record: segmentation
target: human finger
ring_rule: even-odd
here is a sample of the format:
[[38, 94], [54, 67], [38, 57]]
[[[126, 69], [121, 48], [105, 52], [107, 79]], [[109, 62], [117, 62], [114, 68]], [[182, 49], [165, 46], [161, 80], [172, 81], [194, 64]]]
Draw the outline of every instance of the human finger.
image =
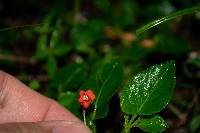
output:
[[46, 121], [42, 122], [24, 122], [12, 123], [8, 123], [0, 124], [0, 133], [91, 133], [91, 132], [88, 128], [82, 127], [84, 126], [83, 124], [79, 122], [65, 121]]

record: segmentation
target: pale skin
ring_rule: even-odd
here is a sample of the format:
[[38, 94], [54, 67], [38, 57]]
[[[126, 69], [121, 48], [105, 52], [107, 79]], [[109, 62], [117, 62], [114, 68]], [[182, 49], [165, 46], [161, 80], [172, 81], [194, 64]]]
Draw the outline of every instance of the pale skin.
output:
[[76, 117], [62, 106], [53, 100], [46, 97], [32, 90], [18, 80], [12, 76], [0, 70], [0, 133], [27, 133], [25, 132], [34, 133], [88, 133], [92, 132]]

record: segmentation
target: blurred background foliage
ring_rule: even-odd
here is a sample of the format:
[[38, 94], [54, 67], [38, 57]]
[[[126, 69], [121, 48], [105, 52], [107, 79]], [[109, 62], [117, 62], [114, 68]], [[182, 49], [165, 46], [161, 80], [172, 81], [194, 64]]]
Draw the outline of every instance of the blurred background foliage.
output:
[[[177, 81], [175, 91], [170, 105], [162, 112], [162, 116], [168, 121], [169, 125], [167, 132], [197, 132], [200, 125], [199, 117], [200, 113], [199, 99], [200, 93], [200, 48], [199, 44], [200, 32], [200, 12], [180, 17], [167, 23], [157, 26], [151, 30], [136, 37], [135, 30], [146, 23], [175, 11], [193, 6], [199, 3], [197, 0], [160, 0], [154, 1], [134, 0], [70, 0], [66, 1], [62, 0], [50, 0], [46, 1], [32, 0], [0, 0], [0, 68], [5, 71], [17, 77], [32, 88], [41, 93], [58, 101], [78, 116], [81, 117], [80, 106], [77, 101], [78, 93], [79, 88], [89, 89], [87, 85], [96, 87], [98, 84], [93, 81], [96, 72], [116, 57], [123, 65], [125, 82], [133, 75], [146, 68], [154, 64], [164, 62], [175, 58], [176, 62], [177, 73], [176, 71]], [[103, 119], [97, 120], [97, 132], [119, 132], [122, 127], [122, 119], [119, 104], [119, 99], [116, 93], [111, 99], [109, 115]], [[22, 26], [22, 28], [17, 27]], [[4, 28], [11, 27], [7, 29]]]

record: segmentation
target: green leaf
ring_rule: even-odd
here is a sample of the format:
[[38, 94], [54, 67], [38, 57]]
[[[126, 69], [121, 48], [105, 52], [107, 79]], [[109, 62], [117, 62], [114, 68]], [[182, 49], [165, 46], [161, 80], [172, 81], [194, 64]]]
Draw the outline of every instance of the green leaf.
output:
[[104, 22], [99, 20], [91, 20], [84, 24], [78, 25], [71, 30], [71, 35], [72, 43], [75, 49], [79, 52], [85, 52], [87, 53], [92, 51], [93, 50], [89, 45], [97, 44], [95, 42], [102, 38], [102, 29], [104, 25]]
[[63, 44], [59, 45], [55, 45], [57, 46], [54, 48], [54, 54], [59, 57], [65, 56], [64, 55], [68, 52], [69, 52], [70, 49], [67, 44]]
[[52, 83], [48, 84], [47, 88], [44, 90], [44, 95], [48, 97], [53, 99], [57, 99], [58, 92], [58, 88], [56, 87], [52, 87], [51, 84]]
[[29, 83], [29, 87], [35, 90], [38, 90], [40, 88], [40, 84], [38, 80], [34, 80]]
[[95, 122], [91, 119], [87, 119], [87, 125], [92, 131], [92, 133], [96, 133], [96, 126]]
[[56, 27], [52, 33], [50, 41], [50, 47], [53, 48], [57, 45], [58, 45], [59, 40], [61, 35], [60, 34], [60, 30]]
[[200, 56], [199, 56], [192, 58], [188, 60], [188, 63], [193, 64], [191, 65], [198, 67], [196, 68], [200, 68]]
[[[112, 14], [111, 13], [109, 18], [112, 23], [115, 23], [111, 25], [115, 25], [123, 27], [130, 25], [129, 26], [134, 23], [135, 23], [135, 20], [138, 9], [137, 3], [135, 1], [127, 0], [125, 1], [120, 1], [120, 3], [117, 3], [121, 6], [113, 6], [109, 7], [112, 9], [109, 9], [114, 11], [112, 12], [116, 12]], [[124, 19], [121, 19], [122, 18]]]
[[52, 86], [58, 87], [60, 92], [62, 92], [66, 90], [73, 90], [78, 89], [78, 88], [85, 78], [86, 74], [86, 70], [85, 70], [86, 68], [84, 64], [72, 64], [67, 66], [60, 69], [60, 70], [54, 77], [52, 82]]
[[103, 11], [108, 12], [111, 7], [110, 1], [106, 0], [95, 0], [94, 2], [97, 7]]
[[59, 103], [60, 103], [66, 107], [66, 108], [70, 109], [71, 105], [72, 106], [74, 99], [75, 99], [79, 96], [76, 95], [78, 94], [70, 91], [66, 91], [68, 92], [63, 92], [58, 95], [58, 99]]
[[53, 78], [57, 69], [57, 59], [56, 61], [55, 57], [51, 56], [48, 58], [47, 65], [47, 72], [50, 78]]
[[[134, 62], [134, 63], [138, 61], [138, 62], [142, 62], [140, 61], [147, 55], [148, 51], [144, 48], [140, 45], [142, 44], [134, 43], [134, 45], [129, 46], [131, 47], [124, 48], [122, 55], [122, 56], [121, 58], [125, 61], [130, 61]], [[129, 65], [133, 65], [135, 64], [131, 64]]]
[[80, 112], [79, 107], [80, 109], [80, 106], [77, 100], [78, 94], [79, 93], [69, 91], [60, 93], [59, 94], [57, 99], [60, 104], [61, 104], [69, 110], [74, 114], [78, 115]]
[[[159, 34], [154, 37], [154, 44], [155, 42], [154, 48], [155, 50], [163, 54], [169, 54], [177, 56], [175, 57], [180, 57], [189, 53], [190, 49], [190, 45], [185, 41], [182, 38], [175, 36], [167, 34]], [[166, 41], [163, 41], [164, 40]]]
[[35, 56], [36, 59], [42, 60], [46, 58], [48, 54], [47, 48], [48, 50], [47, 45], [47, 35], [41, 35], [38, 40], [37, 44], [37, 48]]
[[137, 120], [136, 123], [136, 127], [138, 127], [146, 132], [163, 132], [168, 126], [164, 119], [161, 117], [157, 115], [155, 116], [154, 116], [150, 118], [142, 118]]
[[95, 110], [97, 110], [94, 113], [96, 119], [102, 118], [106, 116], [108, 112], [108, 104], [109, 100], [114, 94], [121, 83], [122, 83], [123, 79], [123, 69], [121, 63], [119, 63], [119, 62], [115, 60], [107, 64], [100, 69], [98, 73], [98, 78], [100, 81], [101, 86], [97, 89], [99, 90], [93, 90], [97, 93], [96, 94]]
[[195, 116], [192, 120], [190, 124], [190, 128], [191, 132], [195, 133], [194, 132], [200, 127], [200, 115], [196, 115], [198, 116]]
[[139, 34], [137, 35], [141, 34], [141, 33], [146, 31], [150, 29], [151, 28], [155, 27], [155, 26], [168, 21], [177, 17], [189, 14], [200, 10], [200, 5], [197, 6], [196, 6], [189, 8], [185, 9], [175, 12], [172, 13], [166, 16], [159, 19], [153, 21], [147, 24], [136, 30], [136, 34]]
[[140, 73], [139, 73], [131, 79], [129, 83], [122, 91], [120, 99], [120, 103], [121, 105], [122, 111], [128, 114], [129, 114], [150, 115], [158, 112], [162, 110], [168, 103], [171, 97], [172, 93], [175, 83], [175, 63], [174, 61], [170, 61], [163, 64], [153, 66], [144, 71]]

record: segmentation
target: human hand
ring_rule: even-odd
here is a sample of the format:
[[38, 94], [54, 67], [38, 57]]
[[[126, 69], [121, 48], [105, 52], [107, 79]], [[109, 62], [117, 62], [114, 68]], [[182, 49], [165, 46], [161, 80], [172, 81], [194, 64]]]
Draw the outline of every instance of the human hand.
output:
[[16, 79], [10, 75], [0, 70], [0, 133], [27, 133], [25, 132], [35, 133], [87, 133], [91, 132], [80, 120], [67, 110], [63, 107], [53, 100], [41, 95], [38, 93], [32, 90]]

